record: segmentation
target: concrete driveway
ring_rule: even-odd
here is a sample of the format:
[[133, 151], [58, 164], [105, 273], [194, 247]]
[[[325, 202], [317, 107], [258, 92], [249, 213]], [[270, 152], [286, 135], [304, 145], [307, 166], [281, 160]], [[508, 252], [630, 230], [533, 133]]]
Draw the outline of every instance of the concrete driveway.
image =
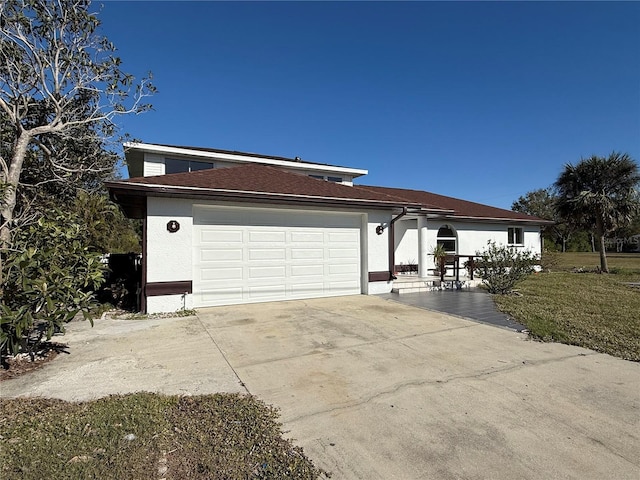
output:
[[536, 479], [636, 479], [640, 478], [640, 365], [576, 347], [527, 341], [526, 335], [373, 297], [347, 297], [201, 309], [196, 318], [132, 321], [104, 321], [91, 330], [86, 323], [72, 325], [66, 339], [72, 352], [37, 373], [0, 384], [3, 396], [33, 394], [80, 400], [115, 392], [146, 390], [189, 394], [245, 390], [280, 408], [285, 430], [317, 464], [333, 473], [333, 478]]

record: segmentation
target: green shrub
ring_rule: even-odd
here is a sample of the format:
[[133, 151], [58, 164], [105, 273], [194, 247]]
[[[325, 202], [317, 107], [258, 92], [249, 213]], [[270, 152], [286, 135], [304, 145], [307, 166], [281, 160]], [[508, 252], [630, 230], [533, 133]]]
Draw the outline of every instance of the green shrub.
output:
[[507, 294], [513, 291], [515, 284], [523, 279], [528, 275], [533, 272], [533, 268], [538, 262], [538, 257], [528, 250], [518, 250], [512, 247], [502, 245], [498, 245], [495, 241], [489, 241], [486, 249], [476, 253], [480, 258], [476, 267], [476, 273], [487, 287], [490, 293], [499, 294]]
[[2, 355], [26, 352], [32, 355], [44, 337], [49, 340], [56, 331], [64, 331], [64, 324], [82, 312], [86, 319], [90, 310], [95, 304], [94, 292], [102, 283], [105, 270], [98, 255], [87, 248], [82, 223], [77, 215], [54, 208], [34, 224], [14, 232], [12, 249], [6, 253], [1, 286], [3, 298], [0, 308], [0, 351]]

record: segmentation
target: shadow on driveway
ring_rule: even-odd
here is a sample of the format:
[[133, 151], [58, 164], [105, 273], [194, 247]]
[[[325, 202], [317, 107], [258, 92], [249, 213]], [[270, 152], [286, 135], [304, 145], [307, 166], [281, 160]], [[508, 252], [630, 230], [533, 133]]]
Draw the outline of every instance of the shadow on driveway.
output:
[[465, 289], [461, 290], [450, 290], [404, 294], [400, 295], [393, 293], [379, 295], [379, 297], [408, 305], [449, 314], [484, 323], [514, 330], [520, 332], [526, 331], [526, 327], [514, 321], [509, 315], [499, 312], [496, 307], [491, 295], [482, 289]]

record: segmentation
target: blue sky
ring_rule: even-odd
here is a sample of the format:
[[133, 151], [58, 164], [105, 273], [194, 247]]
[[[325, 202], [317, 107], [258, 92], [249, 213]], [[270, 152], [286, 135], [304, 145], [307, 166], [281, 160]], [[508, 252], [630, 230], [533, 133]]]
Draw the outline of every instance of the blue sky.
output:
[[368, 169], [360, 183], [425, 190], [506, 208], [523, 193], [553, 184], [564, 164], [593, 154], [608, 155], [612, 150], [623, 151], [640, 161], [640, 3], [632, 2], [237, 2], [107, 2], [100, 13], [103, 33], [117, 46], [126, 71], [140, 77], [151, 70], [159, 92], [151, 100], [155, 111], [121, 121], [124, 130], [141, 141], [237, 150]]

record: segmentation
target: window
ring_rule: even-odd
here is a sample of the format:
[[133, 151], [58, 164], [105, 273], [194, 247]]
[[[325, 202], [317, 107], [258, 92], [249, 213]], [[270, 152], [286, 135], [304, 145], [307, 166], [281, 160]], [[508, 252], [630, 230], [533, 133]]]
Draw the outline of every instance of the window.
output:
[[437, 236], [437, 245], [443, 245], [447, 254], [457, 254], [457, 248], [456, 243], [457, 239], [456, 234], [451, 226], [446, 225], [441, 227], [438, 231]]
[[212, 168], [215, 166], [211, 163], [206, 162], [190, 161], [189, 163], [190, 167], [190, 171], [194, 171], [208, 169]]
[[524, 245], [523, 228], [519, 227], [508, 227], [508, 245]]
[[314, 174], [310, 174], [309, 176], [316, 179], [325, 180], [331, 182], [337, 183], [341, 183], [343, 182], [343, 178], [342, 177], [330, 176], [318, 175]]
[[165, 158], [165, 174], [177, 173], [194, 171], [212, 168], [214, 168], [214, 163], [205, 162], [193, 161], [177, 159], [173, 159]]

